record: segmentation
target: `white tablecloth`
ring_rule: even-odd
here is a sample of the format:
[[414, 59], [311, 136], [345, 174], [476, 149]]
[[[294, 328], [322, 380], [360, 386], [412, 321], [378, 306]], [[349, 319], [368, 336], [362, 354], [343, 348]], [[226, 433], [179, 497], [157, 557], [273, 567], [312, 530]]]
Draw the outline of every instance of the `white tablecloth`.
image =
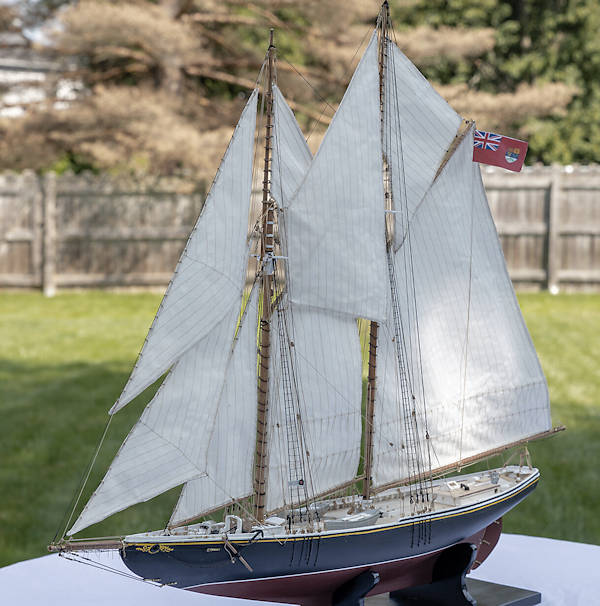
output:
[[[130, 606], [137, 604], [148, 606], [183, 606], [187, 605], [246, 606], [260, 602], [205, 596], [168, 587], [159, 587], [134, 579], [61, 558], [55, 554], [22, 562], [0, 569], [0, 604], [10, 606], [93, 606]], [[540, 538], [505, 534], [489, 558], [472, 576], [479, 579], [541, 591], [543, 606], [592, 606], [600, 603], [600, 546], [576, 543]], [[117, 554], [95, 554], [93, 559], [128, 573]]]

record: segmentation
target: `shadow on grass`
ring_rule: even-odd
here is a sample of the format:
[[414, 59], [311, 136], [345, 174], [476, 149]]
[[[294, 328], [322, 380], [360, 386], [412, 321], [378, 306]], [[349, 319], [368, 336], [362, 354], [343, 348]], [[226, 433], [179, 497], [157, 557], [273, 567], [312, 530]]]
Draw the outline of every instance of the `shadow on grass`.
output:
[[[81, 362], [55, 365], [23, 363], [0, 359], [0, 461], [0, 486], [4, 494], [0, 511], [0, 566], [45, 554], [47, 544], [55, 535], [74, 497], [108, 420], [108, 410], [119, 394], [126, 381], [131, 368], [119, 363], [90, 364]], [[163, 526], [177, 497], [177, 489], [151, 501], [121, 513], [91, 528], [92, 536], [117, 534]], [[115, 416], [81, 500], [79, 510], [98, 484], [126, 435], [155, 391], [154, 385]]]

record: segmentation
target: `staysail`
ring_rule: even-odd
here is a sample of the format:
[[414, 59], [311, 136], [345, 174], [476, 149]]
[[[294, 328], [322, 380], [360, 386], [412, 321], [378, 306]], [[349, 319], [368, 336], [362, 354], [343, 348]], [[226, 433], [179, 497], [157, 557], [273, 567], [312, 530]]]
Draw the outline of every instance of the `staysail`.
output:
[[[289, 452], [286, 401], [283, 361], [279, 354], [281, 347], [289, 347], [289, 359], [298, 392], [296, 403], [301, 425], [292, 429], [297, 435], [302, 452], [296, 453], [302, 460], [308, 495], [320, 494], [352, 479], [356, 473], [360, 456], [361, 414], [361, 353], [355, 318], [309, 306], [294, 305], [285, 296], [275, 314], [272, 330], [274, 340], [272, 344], [273, 366], [271, 377], [269, 430], [271, 447], [267, 483], [267, 511], [273, 511], [285, 505], [297, 504], [288, 491], [294, 454]], [[292, 112], [279, 90], [275, 88], [274, 144], [273, 149], [272, 194], [283, 210], [279, 213], [279, 232], [284, 258], [296, 224], [287, 220], [288, 209], [297, 203], [290, 200], [310, 168], [312, 156]], [[316, 199], [312, 204], [311, 214], [317, 216], [320, 211]], [[295, 266], [285, 265], [293, 283]], [[280, 343], [283, 335], [290, 343]], [[286, 330], [282, 330], [282, 321], [287, 322]], [[320, 225], [321, 220], [312, 222]]]
[[232, 306], [239, 303], [240, 284], [247, 265], [246, 237], [252, 181], [253, 153], [258, 90], [253, 90], [235, 130], [201, 214], [191, 234], [147, 337], [135, 367], [122, 393], [110, 412], [114, 414], [166, 372], [181, 355], [207, 335], [215, 323], [219, 322]]
[[[461, 143], [410, 219], [409, 237], [396, 254], [394, 262], [398, 285], [402, 285], [409, 303], [402, 308], [404, 333], [419, 336], [408, 352], [409, 371], [415, 383], [422, 381], [426, 402], [433, 469], [462, 460], [549, 429], [551, 425], [547, 385], [517, 302], [485, 195], [478, 165], [472, 162], [472, 130]], [[392, 330], [382, 330], [378, 357], [380, 370], [375, 423], [374, 484], [383, 485], [409, 475], [396, 451], [402, 435], [402, 419], [397, 407], [398, 375], [389, 370]]]

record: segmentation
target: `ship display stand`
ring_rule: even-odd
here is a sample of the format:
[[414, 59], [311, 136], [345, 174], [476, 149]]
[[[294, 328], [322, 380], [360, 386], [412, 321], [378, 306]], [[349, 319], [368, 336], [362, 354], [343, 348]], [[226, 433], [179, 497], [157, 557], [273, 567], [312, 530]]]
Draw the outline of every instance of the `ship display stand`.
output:
[[435, 563], [431, 583], [395, 591], [370, 597], [365, 597], [379, 583], [379, 574], [369, 571], [362, 573], [336, 590], [333, 595], [332, 606], [531, 606], [541, 603], [541, 594], [537, 591], [519, 588], [467, 577], [477, 555], [477, 546], [468, 542], [453, 546], [443, 552]]

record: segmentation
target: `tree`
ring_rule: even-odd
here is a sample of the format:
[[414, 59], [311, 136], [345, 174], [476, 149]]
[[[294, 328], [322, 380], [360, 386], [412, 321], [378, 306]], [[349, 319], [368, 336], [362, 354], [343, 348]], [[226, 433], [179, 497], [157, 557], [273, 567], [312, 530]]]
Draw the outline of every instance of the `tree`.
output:
[[494, 43], [467, 60], [445, 61], [420, 65], [427, 76], [440, 83], [439, 89], [463, 115], [475, 117], [482, 128], [488, 130], [499, 129], [529, 138], [528, 162], [598, 162], [600, 155], [600, 122], [596, 119], [600, 112], [600, 40], [597, 35], [600, 24], [600, 3], [596, 0], [533, 0], [526, 2], [519, 0], [430, 0], [426, 2], [420, 0], [396, 11], [396, 18], [409, 28], [425, 26], [442, 35], [445, 28], [465, 28], [465, 34], [485, 28], [494, 31]]
[[[52, 97], [33, 108], [23, 120], [2, 123], [0, 156], [17, 168], [32, 167], [40, 169], [60, 165], [127, 171], [150, 171], [154, 173], [184, 173], [208, 179], [213, 172], [244, 101], [254, 84], [265, 55], [269, 26], [278, 27], [277, 42], [283, 60], [277, 64], [281, 86], [292, 93], [293, 104], [308, 120], [329, 121], [321, 111], [322, 101], [314, 102], [314, 93], [294, 72], [293, 62], [303, 66], [302, 70], [320, 90], [321, 97], [336, 98], [346, 81], [350, 48], [355, 49], [355, 28], [367, 15], [362, 2], [338, 3], [309, 0], [300, 6], [290, 0], [244, 2], [238, 1], [148, 0], [81, 0], [75, 3], [57, 3], [46, 5], [46, 16], [53, 17], [45, 32], [51, 42], [46, 52], [65, 59], [63, 78], [83, 83], [83, 93], [66, 108]], [[371, 20], [377, 6], [375, 2], [368, 16]], [[341, 13], [336, 25], [330, 15]]]
[[[27, 0], [21, 4], [21, 20], [31, 28], [45, 19], [46, 53], [63, 61], [62, 82], [79, 83], [81, 90], [65, 107], [51, 92], [45, 102], [33, 105], [22, 120], [0, 121], [0, 160], [12, 168], [87, 167], [110, 171], [180, 173], [209, 180], [264, 59], [269, 26], [277, 28], [278, 79], [307, 133], [324, 130], [356, 64], [358, 47], [365, 42], [379, 8], [379, 0], [250, 0], [77, 0]], [[594, 119], [600, 112], [598, 29], [600, 22], [599, 0], [531, 0], [409, 0], [391, 3], [397, 43], [462, 115], [475, 119], [481, 128], [530, 138], [528, 161], [594, 161], [600, 145], [600, 122]]]

